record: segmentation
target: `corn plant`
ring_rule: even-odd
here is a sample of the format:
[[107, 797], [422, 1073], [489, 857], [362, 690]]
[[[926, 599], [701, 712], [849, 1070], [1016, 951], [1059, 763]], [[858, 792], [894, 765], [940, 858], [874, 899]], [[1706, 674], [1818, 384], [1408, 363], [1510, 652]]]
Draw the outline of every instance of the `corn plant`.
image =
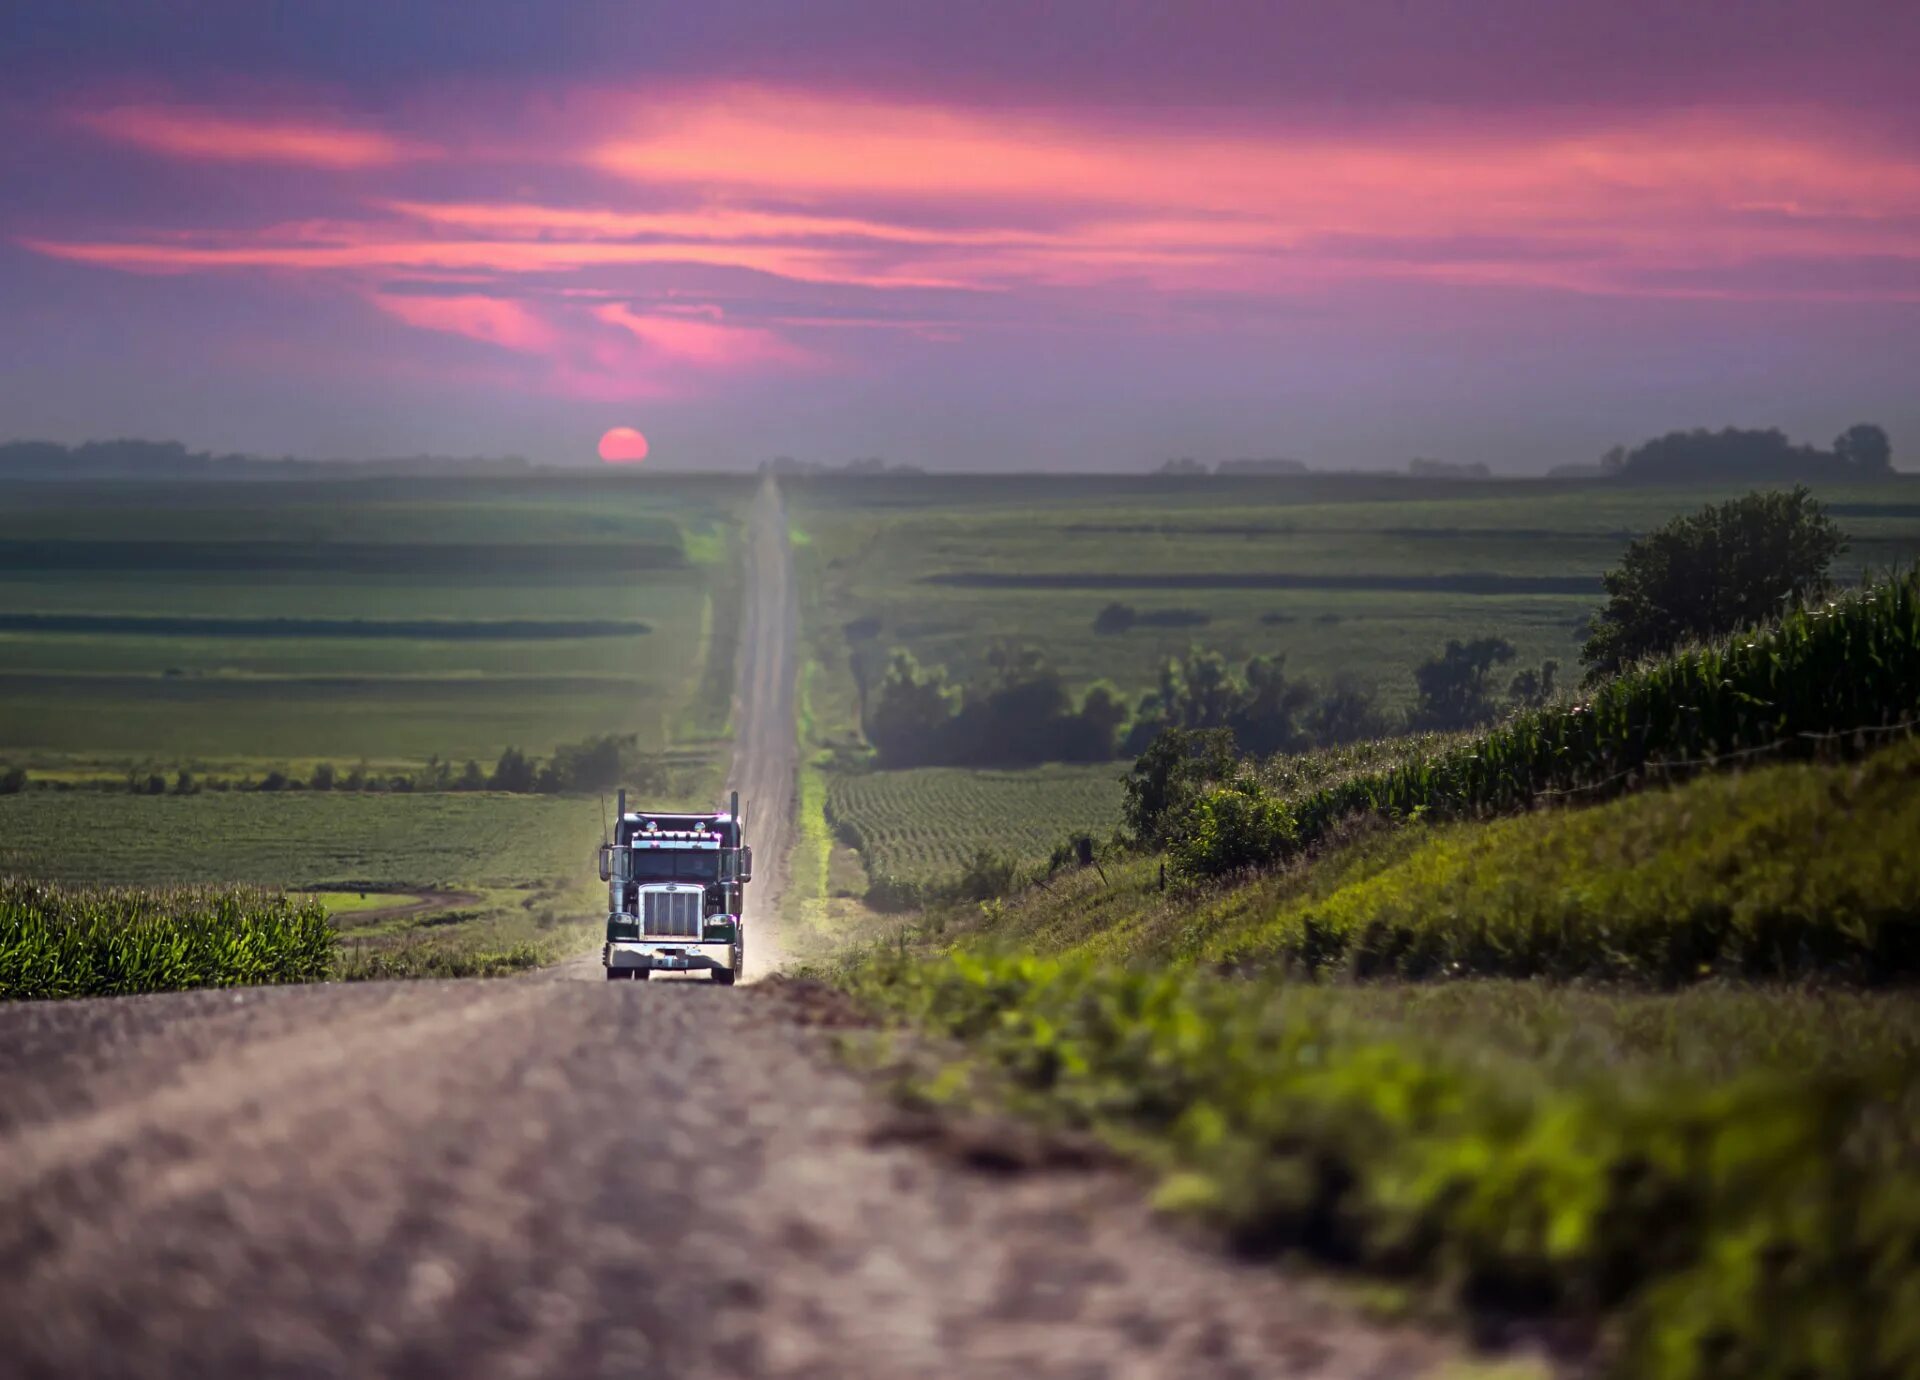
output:
[[56, 998], [321, 980], [331, 974], [336, 935], [320, 903], [251, 889], [74, 889], [22, 879], [0, 879], [0, 998]]
[[[1452, 817], [1510, 812], [1556, 796], [1595, 798], [1729, 759], [1860, 751], [1920, 718], [1920, 570], [1914, 570], [1826, 604], [1789, 613], [1779, 624], [1644, 664], [1600, 684], [1586, 703], [1524, 711], [1500, 726], [1379, 772], [1363, 772], [1286, 800], [1286, 809], [1258, 811], [1268, 826], [1251, 846], [1241, 827], [1247, 807], [1223, 797], [1260, 791], [1253, 773], [1203, 798], [1174, 836], [1171, 853], [1177, 867], [1191, 875], [1215, 875], [1255, 862], [1279, 861], [1319, 842], [1337, 822], [1358, 815]], [[1213, 841], [1232, 835], [1235, 847], [1218, 849]]]

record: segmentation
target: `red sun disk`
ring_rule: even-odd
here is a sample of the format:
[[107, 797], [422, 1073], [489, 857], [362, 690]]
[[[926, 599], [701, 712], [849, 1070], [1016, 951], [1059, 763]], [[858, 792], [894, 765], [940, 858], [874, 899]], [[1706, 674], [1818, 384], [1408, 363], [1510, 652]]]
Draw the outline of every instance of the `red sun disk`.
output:
[[650, 449], [648, 441], [638, 429], [625, 426], [617, 426], [606, 431], [599, 441], [598, 452], [602, 461], [609, 464], [638, 463], [646, 459]]

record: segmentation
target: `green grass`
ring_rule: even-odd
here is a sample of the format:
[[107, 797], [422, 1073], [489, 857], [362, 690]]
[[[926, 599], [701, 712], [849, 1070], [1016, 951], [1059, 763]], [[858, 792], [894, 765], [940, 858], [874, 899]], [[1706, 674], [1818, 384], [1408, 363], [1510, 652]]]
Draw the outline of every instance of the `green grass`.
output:
[[70, 889], [39, 882], [0, 877], [0, 999], [77, 997], [320, 980], [330, 975], [334, 959], [334, 934], [322, 905], [263, 891], [239, 889]]
[[1212, 937], [1202, 952], [1221, 959], [1278, 954], [1292, 963], [1371, 977], [1425, 978], [1460, 973], [1685, 983], [1716, 975], [1762, 978], [1823, 976], [1876, 981], [1920, 973], [1920, 748], [1909, 742], [1854, 766], [1780, 766], [1624, 799], [1588, 810], [1558, 810], [1478, 825], [1441, 825], [1377, 848], [1393, 861], [1327, 895], [1300, 897], [1248, 931]]
[[826, 794], [825, 815], [838, 837], [860, 852], [870, 874], [911, 882], [937, 882], [953, 877], [982, 849], [1026, 864], [1045, 860], [1056, 844], [1076, 832], [1108, 836], [1120, 824], [1120, 769], [1110, 765], [1087, 767], [1059, 765], [1020, 771], [971, 771], [963, 769], [929, 768], [834, 776]]
[[414, 893], [395, 891], [323, 891], [307, 892], [297, 898], [303, 901], [311, 901], [321, 905], [330, 917], [349, 917], [411, 904], [420, 898]]

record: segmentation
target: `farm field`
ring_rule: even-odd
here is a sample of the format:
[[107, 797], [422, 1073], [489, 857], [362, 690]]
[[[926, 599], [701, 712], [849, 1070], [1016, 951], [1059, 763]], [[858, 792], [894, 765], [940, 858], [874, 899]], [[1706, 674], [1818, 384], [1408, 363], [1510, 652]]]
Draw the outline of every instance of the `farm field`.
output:
[[592, 798], [478, 794], [396, 794], [231, 792], [149, 798], [114, 792], [29, 792], [0, 798], [0, 872], [66, 883], [153, 885], [236, 883], [303, 891], [390, 890], [416, 887], [509, 886], [537, 879], [590, 875], [602, 825], [601, 803]]
[[1045, 861], [1055, 845], [1075, 833], [1107, 836], [1120, 824], [1121, 772], [1115, 764], [1092, 766], [1055, 765], [1024, 771], [974, 771], [957, 768], [928, 768], [833, 777], [825, 800], [826, 818], [839, 839], [858, 850], [872, 875], [920, 884], [954, 876], [982, 849], [1027, 864]]
[[488, 764], [509, 744], [536, 754], [595, 733], [631, 733], [650, 751], [714, 735], [727, 712], [704, 690], [729, 683], [734, 572], [727, 552], [747, 481], [627, 480], [594, 476], [576, 479], [177, 484], [117, 487], [104, 505], [97, 490], [10, 483], [0, 497], [0, 760], [49, 774], [234, 762], [479, 760]]
[[[855, 681], [875, 675], [890, 648], [902, 647], [961, 683], [979, 673], [996, 639], [1036, 646], [1076, 685], [1107, 678], [1131, 696], [1151, 687], [1164, 660], [1198, 644], [1240, 661], [1254, 654], [1285, 655], [1288, 672], [1324, 680], [1343, 673], [1378, 684], [1384, 704], [1403, 705], [1411, 697], [1411, 668], [1453, 637], [1505, 636], [1524, 665], [1552, 657], [1570, 669], [1600, 593], [1599, 577], [1634, 535], [1735, 491], [1582, 485], [1549, 481], [1469, 483], [1349, 476], [1273, 480], [1022, 477], [939, 478], [903, 476], [876, 480], [811, 479], [790, 485], [790, 512], [802, 539], [802, 571], [818, 586], [810, 615], [839, 640], [838, 656]], [[1836, 568], [1846, 578], [1920, 558], [1920, 482], [1818, 489], [1854, 542]], [[1116, 636], [1092, 631], [1099, 610], [1116, 600], [1135, 607], [1142, 622]], [[1185, 626], [1151, 626], [1146, 616], [1179, 611], [1207, 620]]]
[[[99, 886], [242, 885], [330, 893], [347, 976], [501, 971], [588, 947], [599, 904], [591, 859], [603, 814], [595, 799], [494, 794], [244, 790], [275, 772], [305, 783], [324, 765], [383, 779], [413, 776], [433, 760], [488, 771], [510, 745], [538, 758], [593, 735], [626, 734], [666, 772], [666, 792], [706, 802], [724, 766], [739, 591], [733, 538], [753, 481], [589, 475], [523, 479], [397, 479], [88, 486], [12, 482], [0, 487], [0, 766], [25, 768], [31, 788], [0, 799], [0, 874]], [[160, 777], [173, 790], [180, 772], [235, 789], [136, 797], [122, 783]]]
[[595, 798], [490, 794], [227, 793], [150, 797], [114, 792], [36, 791], [0, 798], [0, 874], [73, 885], [141, 887], [247, 885], [316, 896], [340, 932], [343, 976], [479, 973], [526, 966], [590, 947], [604, 904], [591, 859], [601, 837], [602, 807]]
[[[865, 694], [897, 647], [961, 685], [982, 675], [997, 643], [1038, 647], [1075, 687], [1106, 679], [1131, 701], [1154, 686], [1163, 663], [1198, 646], [1240, 663], [1255, 655], [1283, 655], [1288, 673], [1325, 683], [1340, 675], [1375, 685], [1383, 709], [1404, 709], [1412, 699], [1412, 669], [1451, 639], [1501, 635], [1515, 645], [1515, 667], [1559, 660], [1565, 682], [1575, 678], [1587, 618], [1601, 601], [1599, 578], [1636, 534], [1736, 491], [1542, 482], [1459, 483], [1362, 476], [1236, 479], [897, 476], [878, 479], [815, 478], [789, 483], [789, 508], [803, 580], [803, 630], [811, 655], [808, 732], [816, 749], [856, 743]], [[928, 770], [839, 778], [829, 769], [825, 798], [836, 817], [860, 817], [868, 872], [923, 881], [962, 862], [981, 846], [1035, 851], [1020, 829], [979, 828], [948, 844], [914, 841], [926, 821], [950, 817], [955, 776]], [[1845, 580], [1920, 560], [1920, 482], [1903, 481], [1818, 491], [1853, 543], [1836, 567]], [[1117, 765], [990, 775], [1027, 819], [1059, 818], [1102, 835], [1118, 821]], [[1136, 623], [1118, 635], [1095, 632], [1094, 619], [1114, 601], [1135, 609]], [[869, 822], [859, 803], [884, 801], [883, 818]]]

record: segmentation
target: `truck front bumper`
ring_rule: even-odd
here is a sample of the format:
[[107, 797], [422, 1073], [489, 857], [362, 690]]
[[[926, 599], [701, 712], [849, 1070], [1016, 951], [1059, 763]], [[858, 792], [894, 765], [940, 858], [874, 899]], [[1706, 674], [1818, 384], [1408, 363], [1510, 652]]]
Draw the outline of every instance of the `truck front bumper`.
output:
[[679, 940], [621, 940], [608, 943], [605, 954], [605, 966], [615, 970], [634, 969], [695, 972], [716, 969], [731, 970], [734, 966], [732, 945], [724, 942], [709, 943]]

